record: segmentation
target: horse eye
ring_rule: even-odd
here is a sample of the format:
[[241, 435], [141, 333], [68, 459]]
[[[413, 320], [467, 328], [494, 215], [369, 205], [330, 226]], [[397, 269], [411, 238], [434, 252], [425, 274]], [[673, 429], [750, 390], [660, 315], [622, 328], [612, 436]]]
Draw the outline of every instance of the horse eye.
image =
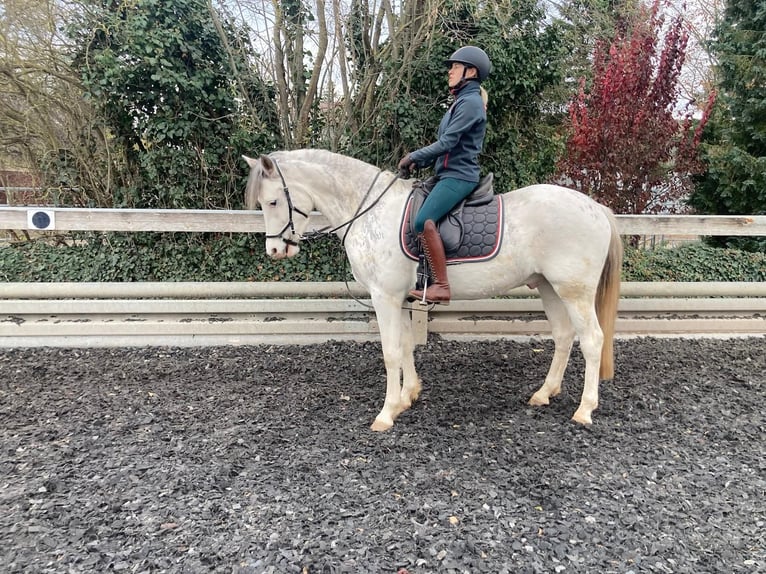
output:
[[268, 205], [271, 207], [276, 207], [277, 203], [277, 200], [273, 200], [268, 203]]

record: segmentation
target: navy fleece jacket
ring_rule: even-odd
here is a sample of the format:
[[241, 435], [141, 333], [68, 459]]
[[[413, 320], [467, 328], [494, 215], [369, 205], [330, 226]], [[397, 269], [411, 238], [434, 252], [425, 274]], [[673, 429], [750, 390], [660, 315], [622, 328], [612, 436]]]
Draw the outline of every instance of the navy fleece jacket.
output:
[[457, 92], [455, 100], [441, 121], [438, 131], [438, 140], [432, 144], [410, 153], [410, 158], [419, 167], [427, 167], [433, 165], [435, 175], [440, 178], [450, 177], [471, 182], [478, 182], [480, 178], [480, 170], [478, 161], [486, 131], [486, 114], [481, 96], [479, 82], [469, 81]]

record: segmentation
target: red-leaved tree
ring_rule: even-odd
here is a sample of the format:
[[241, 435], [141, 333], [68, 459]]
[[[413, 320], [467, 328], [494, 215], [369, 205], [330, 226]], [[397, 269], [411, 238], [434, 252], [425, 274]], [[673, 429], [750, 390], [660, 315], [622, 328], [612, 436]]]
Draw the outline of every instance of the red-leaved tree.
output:
[[700, 136], [715, 98], [710, 97], [701, 119], [694, 121], [690, 105], [679, 114], [679, 77], [685, 57], [688, 35], [682, 16], [673, 18], [663, 35], [664, 17], [661, 11], [661, 0], [656, 0], [650, 8], [640, 8], [634, 21], [618, 31], [611, 43], [600, 43], [595, 48], [593, 82], [588, 88], [582, 79], [580, 89], [569, 108], [571, 128], [565, 155], [559, 163], [559, 178], [619, 213], [633, 214], [679, 211], [683, 205], [681, 201], [692, 189], [691, 175], [702, 169], [697, 155]]

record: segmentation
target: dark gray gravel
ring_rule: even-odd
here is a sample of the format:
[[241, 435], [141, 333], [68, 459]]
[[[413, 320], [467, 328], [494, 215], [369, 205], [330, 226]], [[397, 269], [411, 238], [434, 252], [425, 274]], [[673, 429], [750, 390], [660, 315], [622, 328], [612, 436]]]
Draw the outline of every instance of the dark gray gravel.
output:
[[617, 378], [601, 385], [601, 405], [589, 430], [568, 422], [579, 400], [582, 363], [578, 349], [567, 373], [564, 392], [549, 408], [533, 409], [524, 403], [544, 378], [552, 351], [550, 342], [446, 342], [435, 339], [417, 352], [424, 389], [421, 400], [388, 433], [374, 434], [367, 430], [382, 403], [385, 381], [379, 344], [330, 342], [317, 346], [165, 349], [45, 349], [0, 351], [0, 571], [31, 573], [102, 572], [361, 573], [503, 573], [766, 573], [766, 338], [722, 340], [629, 339], [617, 343]]

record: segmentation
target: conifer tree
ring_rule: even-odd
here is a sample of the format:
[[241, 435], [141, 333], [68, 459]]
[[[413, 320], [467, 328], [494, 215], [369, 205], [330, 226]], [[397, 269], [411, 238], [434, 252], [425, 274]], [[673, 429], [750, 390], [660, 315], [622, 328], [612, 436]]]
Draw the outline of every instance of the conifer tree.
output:
[[[710, 47], [718, 62], [716, 69], [719, 96], [710, 122], [703, 135], [703, 155], [707, 168], [690, 199], [690, 204], [700, 212], [716, 214], [766, 214], [766, 82], [766, 13], [761, 0], [729, 0]], [[766, 251], [766, 240], [717, 238], [717, 242]]]

